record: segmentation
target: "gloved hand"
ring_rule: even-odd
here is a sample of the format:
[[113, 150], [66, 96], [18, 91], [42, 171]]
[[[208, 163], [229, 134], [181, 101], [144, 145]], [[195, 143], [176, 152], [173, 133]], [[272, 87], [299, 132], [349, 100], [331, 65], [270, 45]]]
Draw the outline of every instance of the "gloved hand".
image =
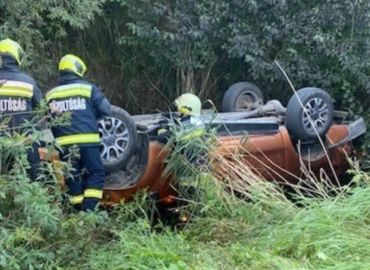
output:
[[170, 134], [170, 131], [167, 129], [159, 129], [157, 132], [158, 137], [157, 138], [158, 142], [165, 144], [168, 142], [168, 138]]
[[169, 126], [169, 119], [163, 119], [158, 122], [160, 129], [164, 129], [168, 130]]

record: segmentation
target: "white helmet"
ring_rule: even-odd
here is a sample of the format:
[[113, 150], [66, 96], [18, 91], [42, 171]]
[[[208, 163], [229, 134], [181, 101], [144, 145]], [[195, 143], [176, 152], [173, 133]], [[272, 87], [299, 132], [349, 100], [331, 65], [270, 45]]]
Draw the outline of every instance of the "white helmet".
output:
[[201, 102], [199, 98], [195, 95], [190, 93], [185, 93], [187, 94], [183, 94], [176, 99], [175, 98], [174, 104], [179, 112], [186, 115], [195, 116], [199, 116], [201, 113]]

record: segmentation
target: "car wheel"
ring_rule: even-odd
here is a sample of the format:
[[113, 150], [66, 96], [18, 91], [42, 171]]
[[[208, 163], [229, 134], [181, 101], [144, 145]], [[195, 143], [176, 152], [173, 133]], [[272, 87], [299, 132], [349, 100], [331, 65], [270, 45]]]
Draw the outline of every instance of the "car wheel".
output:
[[261, 90], [254, 84], [247, 82], [239, 82], [232, 85], [226, 92], [223, 98], [222, 107], [222, 112], [230, 112], [240, 110], [250, 111], [250, 110], [254, 109], [256, 104], [263, 104], [263, 100], [264, 98]]
[[[333, 102], [329, 94], [324, 90], [317, 88], [304, 88], [299, 90], [296, 94], [291, 97], [287, 106], [286, 117], [286, 126], [291, 135], [292, 135], [297, 139], [304, 141], [317, 140], [318, 138], [315, 129], [316, 129], [320, 137], [324, 137], [332, 124], [333, 120], [334, 110]], [[300, 103], [299, 100], [301, 100], [303, 108]]]
[[134, 153], [137, 145], [138, 137], [136, 126], [129, 113], [128, 113], [123, 109], [116, 106], [112, 106], [112, 112], [109, 116], [99, 119], [97, 124], [101, 139], [100, 149], [100, 153], [105, 171], [112, 173], [118, 171], [124, 167]]

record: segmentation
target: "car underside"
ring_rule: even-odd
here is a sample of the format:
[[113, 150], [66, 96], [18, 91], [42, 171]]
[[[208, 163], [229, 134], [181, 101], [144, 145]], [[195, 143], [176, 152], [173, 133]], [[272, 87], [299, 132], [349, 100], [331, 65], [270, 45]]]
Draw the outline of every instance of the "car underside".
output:
[[[334, 110], [331, 99], [325, 91], [317, 88], [304, 88], [293, 95], [286, 108], [277, 99], [264, 103], [262, 93], [253, 83], [241, 82], [231, 86], [224, 96], [222, 108], [224, 112], [219, 113], [209, 110], [203, 111], [205, 125], [217, 131], [217, 147], [213, 148], [217, 158], [212, 160], [211, 172], [221, 179], [227, 177], [227, 172], [222, 165], [224, 161], [231, 162], [237, 156], [257, 174], [267, 181], [276, 181], [280, 183], [296, 183], [304, 176], [301, 169], [302, 164], [309, 167], [313, 174], [318, 176], [324, 169], [329, 178], [342, 177], [350, 167], [348, 158], [352, 153], [352, 141], [366, 132], [366, 127], [362, 118], [349, 123], [347, 113]], [[110, 206], [125, 201], [129, 201], [138, 191], [146, 189], [148, 193], [154, 194], [157, 202], [164, 205], [172, 205], [177, 195], [172, 185], [173, 181], [172, 176], [164, 174], [167, 150], [164, 144], [157, 141], [157, 132], [160, 127], [159, 122], [163, 118], [163, 114], [131, 115], [121, 108], [113, 105], [113, 113], [108, 117], [97, 120], [102, 140], [101, 154], [106, 171], [106, 178], [102, 205]], [[41, 157], [57, 163], [59, 154], [55, 153], [49, 157], [46, 148], [40, 148]], [[64, 176], [60, 176], [62, 183]]]

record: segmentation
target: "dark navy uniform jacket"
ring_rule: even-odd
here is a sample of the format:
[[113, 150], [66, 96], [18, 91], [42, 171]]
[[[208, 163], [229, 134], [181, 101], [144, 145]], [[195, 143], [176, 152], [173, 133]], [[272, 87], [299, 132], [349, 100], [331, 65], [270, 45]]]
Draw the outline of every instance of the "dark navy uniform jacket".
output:
[[[21, 72], [18, 65], [14, 59], [8, 56], [2, 56], [2, 64], [0, 68], [0, 122], [3, 123], [9, 119], [8, 125], [11, 131], [25, 123], [25, 120], [30, 121], [35, 118], [36, 114], [31, 112], [39, 105], [42, 96], [41, 92], [33, 78]], [[5, 130], [2, 126], [0, 129]]]
[[46, 95], [46, 102], [56, 107], [61, 113], [66, 112], [71, 112], [70, 125], [52, 127], [52, 132], [57, 141], [57, 144], [62, 146], [66, 145], [91, 146], [96, 146], [100, 144], [100, 138], [97, 125], [97, 118], [98, 118], [110, 115], [111, 111], [111, 105], [100, 90], [93, 84], [83, 80], [75, 74], [68, 72], [62, 72], [58, 86], [49, 91]]

